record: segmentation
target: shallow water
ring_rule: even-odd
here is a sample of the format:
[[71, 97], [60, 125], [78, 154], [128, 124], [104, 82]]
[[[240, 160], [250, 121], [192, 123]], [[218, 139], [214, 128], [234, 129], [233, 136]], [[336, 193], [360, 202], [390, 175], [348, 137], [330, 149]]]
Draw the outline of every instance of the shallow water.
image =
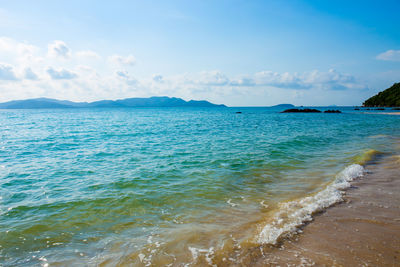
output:
[[[365, 166], [369, 170], [364, 175], [351, 183], [351, 187], [346, 190], [344, 201], [320, 213], [315, 214], [312, 222], [301, 228], [301, 234], [294, 235], [287, 239], [278, 246], [274, 247], [262, 246], [247, 252], [248, 257], [247, 261], [252, 262], [246, 266], [400, 266], [398, 257], [400, 245], [400, 196], [398, 192], [400, 185], [399, 173], [400, 173], [399, 154], [376, 157]], [[230, 266], [242, 266], [245, 264], [238, 264]]]
[[[343, 114], [280, 114], [277, 110], [264, 108], [162, 108], [158, 109], [85, 109], [51, 110], [0, 110], [0, 241], [0, 265], [69, 265], [73, 264], [96, 265], [157, 265], [211, 264], [218, 259], [239, 260], [244, 247], [266, 242], [274, 243], [274, 239], [265, 239], [262, 233], [272, 225], [285, 204], [315, 195], [329, 187], [346, 168], [353, 164], [363, 164], [376, 153], [391, 153], [395, 148], [392, 141], [400, 135], [399, 122], [400, 116], [355, 113], [352, 109], [343, 108]], [[279, 225], [290, 225], [291, 215], [285, 215]], [[291, 212], [297, 212], [296, 204]]]

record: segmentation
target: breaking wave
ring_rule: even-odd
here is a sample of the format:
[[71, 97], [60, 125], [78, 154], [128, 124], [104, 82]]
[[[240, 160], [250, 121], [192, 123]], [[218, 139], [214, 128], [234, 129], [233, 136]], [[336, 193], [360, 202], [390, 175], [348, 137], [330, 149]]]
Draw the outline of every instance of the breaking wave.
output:
[[343, 200], [344, 189], [350, 187], [350, 181], [354, 180], [355, 178], [363, 176], [365, 170], [360, 164], [352, 164], [339, 173], [336, 177], [336, 179], [323, 190], [311, 196], [309, 196], [293, 201], [281, 203], [278, 211], [275, 215], [271, 223], [265, 225], [257, 238], [258, 243], [265, 244], [275, 244], [282, 238], [290, 235], [297, 231], [299, 226], [303, 225], [304, 223], [312, 220], [312, 215], [319, 211], [323, 210], [334, 204]]

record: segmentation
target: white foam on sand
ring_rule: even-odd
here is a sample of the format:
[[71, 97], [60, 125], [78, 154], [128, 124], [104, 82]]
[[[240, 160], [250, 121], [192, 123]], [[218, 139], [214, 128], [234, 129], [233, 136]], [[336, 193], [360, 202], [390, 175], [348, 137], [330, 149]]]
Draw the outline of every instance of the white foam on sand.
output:
[[209, 249], [202, 249], [191, 247], [188, 248], [192, 254], [193, 262], [191, 263], [196, 263], [197, 260], [200, 254], [204, 254], [205, 256], [206, 261], [209, 265], [210, 266], [217, 266], [212, 263], [212, 259], [214, 255], [214, 247], [210, 247]]
[[323, 190], [313, 195], [289, 202], [281, 203], [279, 207], [279, 210], [275, 215], [271, 223], [264, 226], [257, 238], [258, 243], [265, 244], [276, 244], [281, 237], [285, 237], [298, 231], [298, 227], [304, 224], [304, 223], [312, 220], [312, 215], [317, 212], [325, 209], [334, 204], [343, 200], [344, 189], [350, 187], [350, 181], [362, 176], [365, 172], [364, 168], [360, 165], [354, 164], [347, 167], [336, 176], [336, 179]]

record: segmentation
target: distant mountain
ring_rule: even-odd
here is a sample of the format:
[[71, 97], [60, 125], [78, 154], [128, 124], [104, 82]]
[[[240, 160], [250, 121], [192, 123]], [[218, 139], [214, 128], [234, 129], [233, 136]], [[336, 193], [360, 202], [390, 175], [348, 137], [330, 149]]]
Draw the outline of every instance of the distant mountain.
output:
[[69, 101], [62, 101], [53, 99], [45, 98], [38, 98], [36, 99], [20, 100], [16, 100], [3, 103], [0, 103], [0, 108], [5, 109], [17, 109], [21, 108], [28, 109], [49, 108], [64, 108], [75, 107], [80, 104]]
[[400, 107], [400, 83], [394, 83], [391, 87], [385, 90], [370, 98], [363, 103], [363, 106], [368, 107]]
[[285, 108], [286, 109], [295, 107], [294, 105], [290, 104], [280, 104], [276, 105], [270, 107], [272, 108], [283, 108], [281, 109]]
[[137, 98], [130, 98], [118, 100], [104, 100], [92, 102], [75, 102], [64, 100], [60, 100], [48, 98], [40, 98], [21, 100], [16, 100], [3, 103], [0, 103], [0, 109], [29, 109], [52, 108], [116, 108], [139, 107], [225, 107], [225, 105], [216, 105], [204, 100], [199, 101], [195, 100], [186, 101], [180, 98], [163, 96], [161, 97]]
[[41, 98], [22, 100], [16, 100], [3, 103], [0, 103], [0, 109], [30, 109], [53, 108], [95, 108], [99, 107], [106, 108], [114, 108], [118, 107], [122, 108], [133, 107], [225, 107], [225, 105], [217, 105], [204, 100], [198, 101], [194, 100], [186, 101], [182, 99], [173, 97], [151, 97], [149, 98], [130, 98], [119, 100], [104, 100], [92, 102], [75, 102], [64, 100], [59, 100], [47, 98]]
[[48, 98], [40, 98], [21, 100], [16, 100], [3, 103], [0, 103], [0, 109], [29, 109], [52, 108], [116, 108], [139, 107], [225, 107], [225, 105], [216, 105], [204, 100], [199, 101], [195, 100], [186, 101], [180, 98], [163, 96], [159, 97], [142, 98], [129, 98], [118, 100], [104, 100], [92, 102], [74, 102], [66, 100], [60, 100]]

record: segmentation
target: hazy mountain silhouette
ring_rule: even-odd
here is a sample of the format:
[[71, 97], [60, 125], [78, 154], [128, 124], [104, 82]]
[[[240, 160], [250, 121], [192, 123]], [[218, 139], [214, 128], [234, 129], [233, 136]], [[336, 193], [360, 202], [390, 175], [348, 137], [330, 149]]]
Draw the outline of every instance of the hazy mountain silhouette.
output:
[[3, 103], [0, 103], [0, 109], [29, 109], [52, 108], [94, 108], [98, 107], [107, 108], [142, 107], [225, 107], [225, 105], [217, 105], [204, 100], [199, 101], [195, 100], [186, 101], [180, 98], [170, 97], [152, 97], [148, 98], [130, 98], [118, 100], [104, 100], [92, 102], [76, 102], [46, 98], [41, 98], [22, 100], [16, 100]]

